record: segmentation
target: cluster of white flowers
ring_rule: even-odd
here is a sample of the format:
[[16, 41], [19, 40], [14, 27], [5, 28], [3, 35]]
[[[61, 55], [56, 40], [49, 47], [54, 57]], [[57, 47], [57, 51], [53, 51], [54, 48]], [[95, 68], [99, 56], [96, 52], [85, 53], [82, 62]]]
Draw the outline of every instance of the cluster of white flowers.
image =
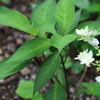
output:
[[93, 54], [91, 49], [88, 53], [88, 49], [84, 51], [79, 53], [78, 57], [75, 58], [75, 59], [80, 61], [82, 65], [83, 64], [86, 64], [86, 66], [90, 67], [90, 63], [91, 63], [96, 59], [93, 58]]
[[81, 36], [81, 37], [82, 38], [77, 40], [82, 40], [87, 42], [91, 45], [95, 46], [99, 44], [99, 43], [98, 39], [94, 38], [94, 36], [100, 34], [100, 32], [99, 32], [96, 30], [89, 30], [88, 26], [87, 25], [85, 29], [78, 30], [80, 29], [76, 29], [76, 34], [77, 34]]
[[[98, 46], [99, 44], [99, 43], [98, 39], [97, 39], [93, 37], [99, 34], [100, 34], [100, 32], [99, 32], [96, 30], [89, 30], [88, 26], [84, 27], [86, 28], [79, 30], [80, 29], [76, 29], [76, 34], [80, 35], [81, 37], [81, 38], [77, 40], [82, 40], [89, 43], [91, 45], [95, 47], [98, 51], [99, 52], [98, 55], [100, 55], [100, 51]], [[92, 65], [90, 65], [91, 63], [94, 64], [92, 63], [95, 59], [93, 57], [93, 53], [91, 49], [88, 53], [88, 48], [87, 50], [83, 50], [85, 51], [79, 53], [79, 54], [75, 59], [75, 60], [79, 60], [81, 63], [79, 64], [84, 64], [89, 67]], [[100, 76], [97, 76], [95, 79], [96, 81], [100, 83]], [[97, 65], [96, 63], [95, 65]]]

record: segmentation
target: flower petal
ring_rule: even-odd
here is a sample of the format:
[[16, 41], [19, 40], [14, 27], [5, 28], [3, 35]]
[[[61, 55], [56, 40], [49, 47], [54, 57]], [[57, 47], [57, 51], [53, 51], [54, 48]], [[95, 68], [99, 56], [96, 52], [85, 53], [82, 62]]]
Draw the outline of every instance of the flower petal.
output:
[[80, 61], [80, 64], [85, 64], [90, 67], [90, 63], [94, 61], [96, 59], [93, 58], [93, 54], [91, 49], [88, 53], [88, 49], [84, 51], [79, 53], [79, 54], [75, 59]]
[[99, 41], [95, 38], [90, 38], [87, 42], [91, 45], [93, 45], [94, 46], [99, 44]]
[[96, 78], [95, 76], [95, 80], [100, 83], [100, 76], [97, 76]]

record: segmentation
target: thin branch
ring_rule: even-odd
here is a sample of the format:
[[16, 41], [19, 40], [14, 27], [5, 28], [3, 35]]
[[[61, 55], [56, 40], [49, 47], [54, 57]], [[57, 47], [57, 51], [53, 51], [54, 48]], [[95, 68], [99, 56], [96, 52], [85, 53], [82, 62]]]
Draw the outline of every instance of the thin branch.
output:
[[34, 59], [39, 66], [41, 66], [42, 62], [36, 57], [34, 57]]
[[66, 83], [67, 88], [66, 86], [67, 97], [68, 95], [68, 100], [70, 100], [69, 90], [68, 77], [67, 77], [65, 65], [63, 59], [62, 55], [60, 54], [62, 64], [64, 71]]
[[58, 76], [53, 75], [56, 80], [61, 84], [61, 83], [57, 77]]
[[76, 100], [80, 87], [84, 77], [87, 71], [88, 66], [85, 66], [84, 72], [79, 82], [79, 85], [76, 91], [76, 95], [74, 99], [75, 100]]
[[57, 81], [58, 82], [66, 89], [66, 88], [60, 81], [57, 77], [58, 76], [53, 75], [54, 77]]

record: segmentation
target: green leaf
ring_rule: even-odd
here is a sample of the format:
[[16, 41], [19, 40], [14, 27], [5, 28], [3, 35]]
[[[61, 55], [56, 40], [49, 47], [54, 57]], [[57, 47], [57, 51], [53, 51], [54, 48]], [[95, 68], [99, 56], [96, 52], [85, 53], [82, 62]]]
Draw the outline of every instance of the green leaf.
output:
[[90, 5], [90, 4], [89, 0], [73, 0], [75, 5], [80, 8], [84, 9], [88, 9]]
[[83, 93], [85, 93], [89, 95], [91, 95], [91, 93], [86, 89], [80, 89], [77, 96], [78, 97]]
[[35, 81], [24, 81], [20, 83], [16, 91], [15, 90], [16, 94], [25, 99], [38, 100], [43, 100], [42, 95], [37, 92], [35, 96], [33, 96], [34, 82]]
[[94, 4], [90, 6], [88, 10], [91, 12], [100, 12], [100, 4], [96, 3], [98, 4]]
[[100, 22], [100, 21], [89, 21], [87, 22], [83, 22], [83, 23], [78, 25], [76, 28], [76, 29], [71, 32], [71, 34], [76, 34], [76, 31], [75, 30], [77, 29], [81, 30], [79, 29], [84, 29], [87, 25], [90, 31], [92, 29], [93, 30], [94, 29], [100, 31], [100, 26], [99, 28]]
[[74, 73], [77, 74], [83, 71], [84, 67], [85, 66], [79, 63], [81, 62], [77, 61], [71, 66], [73, 67], [71, 67]]
[[30, 40], [22, 45], [11, 57], [6, 59], [2, 62], [0, 64], [0, 79], [4, 78], [14, 73], [19, 71], [29, 64], [32, 58], [44, 52], [49, 48], [51, 44], [50, 45], [50, 40], [48, 39], [41, 38], [38, 38]]
[[31, 99], [33, 96], [33, 91], [34, 85], [34, 81], [27, 81], [20, 83], [16, 91], [16, 95], [17, 94], [21, 97], [25, 99]]
[[9, 58], [5, 58], [2, 62], [1, 60], [0, 64], [2, 64], [6, 62], [7, 62], [7, 60], [11, 57], [7, 57]]
[[44, 100], [67, 100], [66, 93], [65, 89], [58, 83], [55, 83], [48, 91], [44, 96]]
[[53, 34], [57, 34], [57, 33], [54, 27], [55, 25], [55, 21], [51, 20], [47, 21], [46, 21], [41, 25], [40, 30], [46, 32], [52, 33]]
[[57, 74], [59, 80], [64, 87], [66, 87], [65, 75], [63, 69], [59, 68], [58, 72], [58, 76]]
[[43, 63], [40, 67], [39, 71], [36, 78], [34, 86], [34, 94], [44, 85], [48, 82], [55, 72], [59, 64], [59, 53], [57, 52], [53, 54], [48, 57]]
[[[82, 50], [86, 50], [88, 47], [90, 51], [91, 49], [92, 51], [92, 48], [88, 46], [90, 46], [87, 42], [83, 42], [81, 46], [80, 44], [80, 46]], [[94, 50], [93, 51], [94, 53]]]
[[74, 14], [75, 14], [73, 1], [71, 0], [59, 0], [59, 1], [56, 7], [55, 12], [55, 18], [58, 26], [61, 31], [62, 34], [64, 35], [65, 32], [68, 31], [68, 30], [72, 24], [72, 23], [74, 19]]
[[80, 21], [83, 21], [89, 19], [89, 18], [91, 15], [89, 11], [84, 9], [83, 11], [82, 9], [82, 15], [81, 13]]
[[70, 58], [68, 55], [65, 63], [65, 68], [67, 69], [71, 67], [73, 63], [72, 62], [71, 56]]
[[36, 36], [39, 31], [38, 29], [34, 29], [30, 28], [24, 31], [34, 36]]
[[42, 1], [38, 1], [30, 3], [31, 6], [34, 10], [34, 8], [42, 3]]
[[35, 95], [31, 100], [44, 100], [41, 94], [40, 95], [39, 93]]
[[13, 27], [14, 28], [16, 28], [23, 31], [27, 29], [27, 28], [30, 24], [27, 18], [19, 12], [13, 10], [9, 10], [5, 12], [1, 12], [0, 15], [0, 24], [1, 24]]
[[93, 83], [87, 83], [83, 82], [82, 84], [90, 91], [90, 93], [98, 97], [100, 97], [100, 83], [97, 82]]
[[56, 4], [55, 0], [45, 0], [45, 1], [35, 8], [31, 14], [30, 19], [31, 22], [34, 28], [36, 28], [42, 31], [49, 32], [51, 32], [55, 34], [56, 33], [52, 31], [56, 30], [54, 28], [55, 23], [54, 18], [54, 9]]
[[70, 43], [76, 39], [76, 35], [68, 35], [61, 37], [63, 36], [57, 35], [53, 35], [51, 38], [51, 42], [52, 46], [53, 46], [57, 48], [59, 49], [57, 50], [61, 51], [63, 48], [64, 47], [68, 45]]
[[80, 19], [81, 14], [81, 10], [78, 10], [75, 14], [74, 20], [69, 30], [68, 29], [68, 33], [71, 31], [77, 26]]
[[38, 29], [33, 29], [31, 25], [30, 24], [29, 20], [23, 15], [20, 13], [20, 12], [8, 9], [7, 7], [1, 6], [0, 9], [0, 24], [9, 26], [23, 31], [35, 36], [36, 36], [39, 31]]
[[2, 62], [0, 64], [0, 79], [2, 79], [14, 73], [19, 71], [29, 64], [31, 60], [32, 59], [22, 60], [10, 62], [8, 60], [10, 59], [8, 58], [6, 59]]
[[2, 1], [6, 3], [8, 3], [8, 0], [0, 0], [1, 1]]
[[8, 8], [4, 6], [0, 6], [0, 13], [6, 11], [10, 10]]
[[31, 40], [30, 40], [23, 44], [14, 54], [10, 57], [9, 62], [17, 61], [22, 60], [30, 59], [34, 57], [39, 55], [40, 54], [44, 52], [51, 46], [50, 41], [50, 39], [44, 38], [36, 38]]

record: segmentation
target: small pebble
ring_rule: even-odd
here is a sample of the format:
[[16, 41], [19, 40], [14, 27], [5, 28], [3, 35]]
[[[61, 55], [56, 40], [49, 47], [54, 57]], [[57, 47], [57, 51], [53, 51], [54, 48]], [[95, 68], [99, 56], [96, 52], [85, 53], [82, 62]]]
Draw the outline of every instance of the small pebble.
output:
[[25, 78], [27, 81], [30, 77], [29, 76], [25, 76]]
[[3, 95], [2, 98], [3, 99], [7, 98]]
[[9, 41], [11, 41], [15, 38], [12, 36], [8, 36], [7, 39]]
[[17, 95], [15, 95], [14, 98], [17, 99], [20, 97]]
[[46, 87], [49, 87], [50, 85], [49, 81], [46, 85]]
[[7, 49], [13, 52], [16, 50], [15, 44], [14, 43], [10, 43], [7, 45]]
[[21, 45], [23, 42], [23, 40], [19, 38], [16, 38], [17, 45]]
[[0, 61], [1, 61], [5, 58], [3, 56], [0, 56]]
[[31, 77], [32, 80], [35, 80], [36, 78], [36, 74], [32, 74]]
[[32, 72], [33, 73], [35, 73], [36, 74], [38, 70], [38, 68], [37, 67], [33, 67]]
[[90, 98], [88, 97], [86, 97], [86, 100], [90, 100]]
[[9, 90], [11, 87], [11, 85], [6, 86], [8, 87]]
[[71, 93], [74, 93], [75, 91], [73, 87], [71, 87], [70, 90]]
[[0, 47], [0, 54], [2, 54], [2, 51]]
[[9, 54], [5, 52], [5, 56], [7, 57], [11, 56]]
[[14, 30], [13, 34], [15, 38], [19, 37], [19, 32], [15, 31]]
[[27, 10], [27, 7], [23, 5], [22, 8], [22, 10], [23, 12]]
[[25, 68], [20, 71], [20, 72], [23, 76], [28, 75], [32, 72], [26, 67]]
[[19, 37], [22, 38], [24, 37], [24, 34], [19, 34]]
[[1, 78], [0, 83], [4, 83], [4, 81], [6, 80], [2, 79]]

